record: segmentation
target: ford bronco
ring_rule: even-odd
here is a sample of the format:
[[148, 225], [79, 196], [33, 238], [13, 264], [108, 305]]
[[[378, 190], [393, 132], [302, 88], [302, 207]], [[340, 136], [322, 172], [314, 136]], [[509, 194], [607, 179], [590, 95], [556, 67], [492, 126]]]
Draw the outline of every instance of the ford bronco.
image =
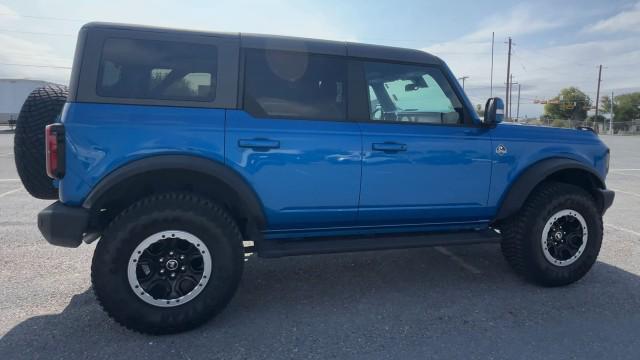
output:
[[613, 201], [614, 193], [605, 187], [610, 151], [590, 129], [563, 129], [503, 123], [503, 103], [498, 97], [487, 100], [484, 118], [480, 118], [446, 64], [437, 57], [421, 51], [372, 45], [252, 34], [198, 32], [92, 22], [80, 30], [69, 88], [51, 85], [33, 91], [22, 108], [15, 139], [16, 165], [24, 185], [34, 197], [58, 200], [38, 214], [38, 226], [45, 239], [53, 245], [72, 247], [98, 240], [90, 272], [96, 299], [111, 317], [128, 328], [154, 334], [183, 331], [200, 325], [220, 312], [231, 299], [241, 278], [246, 252], [268, 257], [430, 246], [487, 243], [499, 243], [507, 262], [524, 278], [546, 287], [570, 284], [583, 277], [597, 260], [603, 234], [602, 216]]

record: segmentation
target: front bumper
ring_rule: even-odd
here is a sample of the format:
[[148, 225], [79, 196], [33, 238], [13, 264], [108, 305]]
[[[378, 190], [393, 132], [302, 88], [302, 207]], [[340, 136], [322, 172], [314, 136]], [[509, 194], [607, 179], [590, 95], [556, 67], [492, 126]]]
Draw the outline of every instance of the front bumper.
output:
[[603, 215], [606, 211], [612, 204], [614, 200], [615, 196], [615, 192], [611, 190], [605, 189], [598, 189], [600, 199], [601, 203], [602, 213]]
[[68, 206], [58, 201], [43, 209], [38, 215], [38, 228], [46, 240], [53, 245], [65, 247], [78, 247], [81, 243], [86, 232], [89, 222], [90, 214], [88, 210], [81, 207], [74, 207]]

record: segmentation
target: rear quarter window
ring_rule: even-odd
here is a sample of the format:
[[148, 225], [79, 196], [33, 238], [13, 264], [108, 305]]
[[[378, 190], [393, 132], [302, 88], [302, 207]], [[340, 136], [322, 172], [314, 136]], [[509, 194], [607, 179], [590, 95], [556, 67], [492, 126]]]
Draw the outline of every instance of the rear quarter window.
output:
[[116, 98], [208, 102], [214, 100], [216, 95], [216, 79], [218, 63], [218, 52], [216, 46], [212, 45], [153, 40], [109, 38], [105, 40], [100, 61], [96, 90], [97, 96]]

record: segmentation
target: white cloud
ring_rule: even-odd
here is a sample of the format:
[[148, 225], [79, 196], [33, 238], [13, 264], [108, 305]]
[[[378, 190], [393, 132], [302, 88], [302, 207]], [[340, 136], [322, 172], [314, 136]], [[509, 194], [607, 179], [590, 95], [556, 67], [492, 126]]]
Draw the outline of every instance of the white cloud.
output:
[[[511, 69], [515, 82], [521, 83], [521, 115], [538, 116], [543, 110], [542, 106], [533, 104], [534, 98], [543, 99], [555, 96], [562, 87], [576, 86], [594, 98], [597, 84], [597, 65], [605, 64], [601, 93], [607, 93], [613, 90], [640, 90], [637, 78], [629, 75], [637, 72], [637, 64], [640, 64], [640, 47], [635, 37], [612, 40], [607, 39], [564, 44], [551, 44], [534, 47], [528, 44], [525, 36], [543, 32], [559, 27], [559, 24], [542, 20], [537, 22], [536, 18], [544, 18], [543, 14], [533, 15], [524, 8], [517, 8], [507, 16], [501, 18], [518, 18], [517, 22], [494, 23], [483, 24], [479, 29], [452, 41], [432, 45], [423, 50], [443, 58], [458, 77], [465, 75], [470, 77], [466, 82], [466, 93], [474, 104], [483, 104], [490, 95], [491, 44], [491, 32], [496, 31], [494, 66], [493, 95], [505, 98], [506, 80], [507, 46], [503, 43], [507, 34], [513, 36], [518, 46], [514, 46]], [[514, 112], [517, 89], [514, 88]], [[565, 24], [572, 24], [565, 19]]]
[[507, 14], [497, 15], [491, 17], [486, 21], [482, 25], [479, 29], [465, 36], [461, 39], [470, 41], [485, 40], [490, 37], [492, 32], [499, 34], [508, 34], [511, 36], [518, 36], [536, 33], [542, 31], [549, 30], [563, 25], [559, 20], [549, 20], [550, 17], [545, 16], [540, 10], [531, 5], [522, 4], [515, 7]]
[[17, 19], [18, 17], [17, 13], [7, 6], [2, 4], [0, 4], [0, 12], [5, 20], [8, 19]]
[[640, 32], [640, 1], [631, 8], [621, 12], [609, 18], [599, 21], [593, 26], [586, 29], [589, 32], [598, 32], [602, 31], [607, 32]]

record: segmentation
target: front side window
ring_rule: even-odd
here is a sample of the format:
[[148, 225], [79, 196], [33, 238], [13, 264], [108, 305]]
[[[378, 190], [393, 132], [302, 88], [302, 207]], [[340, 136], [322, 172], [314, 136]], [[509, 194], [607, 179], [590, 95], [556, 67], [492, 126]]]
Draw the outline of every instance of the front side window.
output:
[[104, 97], [188, 101], [212, 101], [215, 97], [215, 83], [217, 68], [217, 47], [209, 45], [151, 40], [127, 39], [112, 38], [105, 41], [100, 65], [99, 80], [97, 84], [97, 94]]
[[290, 52], [275, 50], [247, 50], [246, 57], [244, 107], [248, 112], [257, 117], [289, 118], [298, 119], [341, 120], [346, 119], [346, 91], [347, 63], [345, 59], [338, 57], [297, 52]]
[[397, 122], [406, 122], [455, 125], [463, 123], [464, 116], [463, 107], [458, 97], [453, 91], [446, 78], [438, 68], [421, 66], [385, 63], [378, 63], [370, 62], [365, 64], [365, 72], [369, 95], [369, 104], [370, 120]]

